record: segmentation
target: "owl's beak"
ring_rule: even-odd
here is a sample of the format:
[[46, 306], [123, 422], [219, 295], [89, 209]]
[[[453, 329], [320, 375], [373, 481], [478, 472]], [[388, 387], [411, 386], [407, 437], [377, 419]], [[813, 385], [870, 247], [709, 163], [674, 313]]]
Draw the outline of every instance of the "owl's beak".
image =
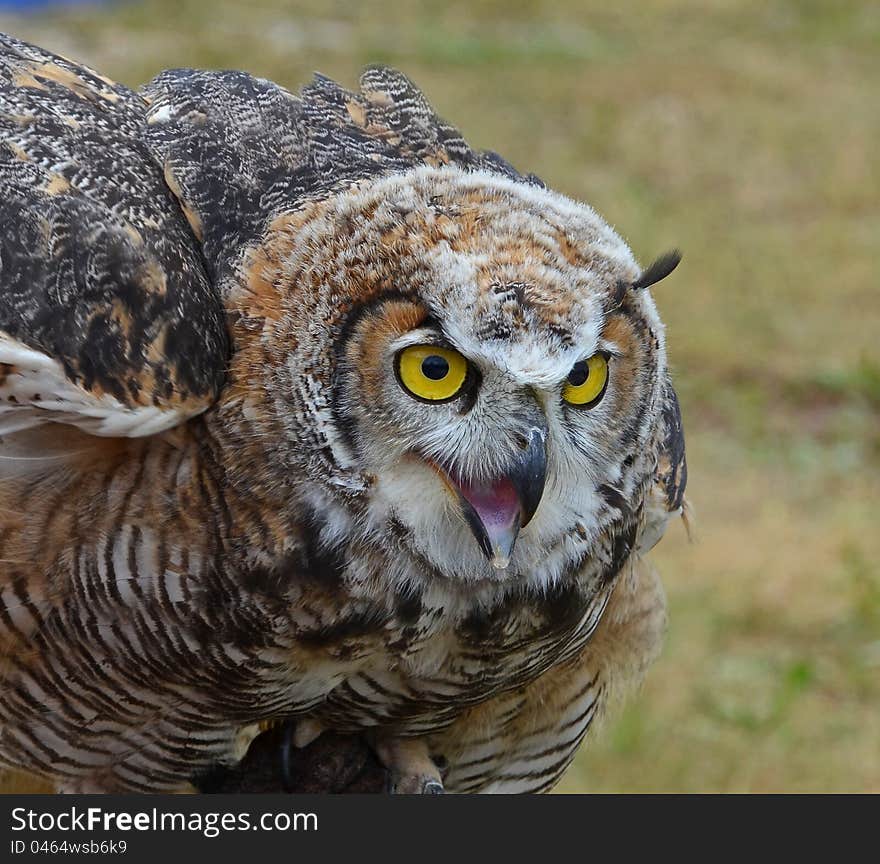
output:
[[480, 547], [496, 569], [503, 570], [507, 568], [520, 529], [529, 523], [537, 510], [543, 493], [546, 476], [546, 429], [533, 428], [520, 454], [501, 476], [488, 481], [477, 483], [451, 478], [456, 489], [463, 514]]

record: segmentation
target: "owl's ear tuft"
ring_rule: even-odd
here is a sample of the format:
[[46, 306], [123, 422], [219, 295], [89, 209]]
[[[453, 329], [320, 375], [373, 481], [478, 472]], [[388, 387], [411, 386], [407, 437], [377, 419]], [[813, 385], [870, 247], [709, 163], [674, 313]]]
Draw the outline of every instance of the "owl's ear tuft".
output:
[[646, 288], [662, 280], [672, 273], [681, 261], [682, 256], [680, 250], [674, 249], [655, 259], [629, 287], [636, 290]]

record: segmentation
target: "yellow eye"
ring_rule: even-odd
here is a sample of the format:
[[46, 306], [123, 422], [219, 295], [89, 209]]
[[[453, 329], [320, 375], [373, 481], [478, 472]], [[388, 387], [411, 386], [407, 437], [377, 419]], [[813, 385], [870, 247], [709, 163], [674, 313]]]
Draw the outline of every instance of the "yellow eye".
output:
[[604, 395], [608, 380], [608, 364], [607, 357], [602, 353], [597, 353], [586, 360], [580, 361], [573, 366], [563, 387], [562, 397], [569, 403], [579, 407], [592, 407], [599, 402]]
[[460, 392], [467, 378], [468, 364], [464, 357], [454, 350], [428, 345], [415, 345], [403, 349], [397, 356], [397, 373], [400, 383], [410, 394], [418, 399], [430, 402], [442, 402], [450, 400]]

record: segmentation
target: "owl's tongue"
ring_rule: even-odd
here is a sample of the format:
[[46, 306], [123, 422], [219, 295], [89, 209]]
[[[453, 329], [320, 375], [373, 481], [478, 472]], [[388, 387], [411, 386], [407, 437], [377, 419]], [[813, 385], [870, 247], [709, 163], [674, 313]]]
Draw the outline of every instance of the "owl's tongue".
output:
[[[506, 569], [509, 563], [510, 555], [519, 530], [522, 516], [522, 506], [515, 487], [509, 478], [502, 477], [488, 484], [473, 484], [462, 481], [457, 482], [462, 498], [466, 504], [465, 515], [494, 567], [498, 569]], [[475, 525], [473, 519], [478, 519], [479, 524]]]

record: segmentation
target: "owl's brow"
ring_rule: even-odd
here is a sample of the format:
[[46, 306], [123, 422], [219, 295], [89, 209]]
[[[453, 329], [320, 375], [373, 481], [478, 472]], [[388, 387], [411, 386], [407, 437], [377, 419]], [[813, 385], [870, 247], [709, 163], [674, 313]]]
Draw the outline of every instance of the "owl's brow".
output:
[[446, 333], [440, 320], [434, 314], [429, 314], [420, 322], [418, 326], [406, 333], [401, 335], [400, 339], [405, 339], [416, 333], [429, 332], [433, 337], [434, 343], [440, 347], [444, 347], [458, 350]]
[[444, 332], [441, 322], [433, 313], [429, 313], [423, 320], [417, 329], [430, 329], [436, 331], [443, 336]]
[[420, 344], [419, 340], [426, 341], [426, 343], [437, 347], [450, 349], [456, 351], [460, 349], [448, 338], [440, 327], [430, 327], [420, 326], [401, 335], [398, 339], [390, 343], [398, 349], [401, 347], [414, 344]]

